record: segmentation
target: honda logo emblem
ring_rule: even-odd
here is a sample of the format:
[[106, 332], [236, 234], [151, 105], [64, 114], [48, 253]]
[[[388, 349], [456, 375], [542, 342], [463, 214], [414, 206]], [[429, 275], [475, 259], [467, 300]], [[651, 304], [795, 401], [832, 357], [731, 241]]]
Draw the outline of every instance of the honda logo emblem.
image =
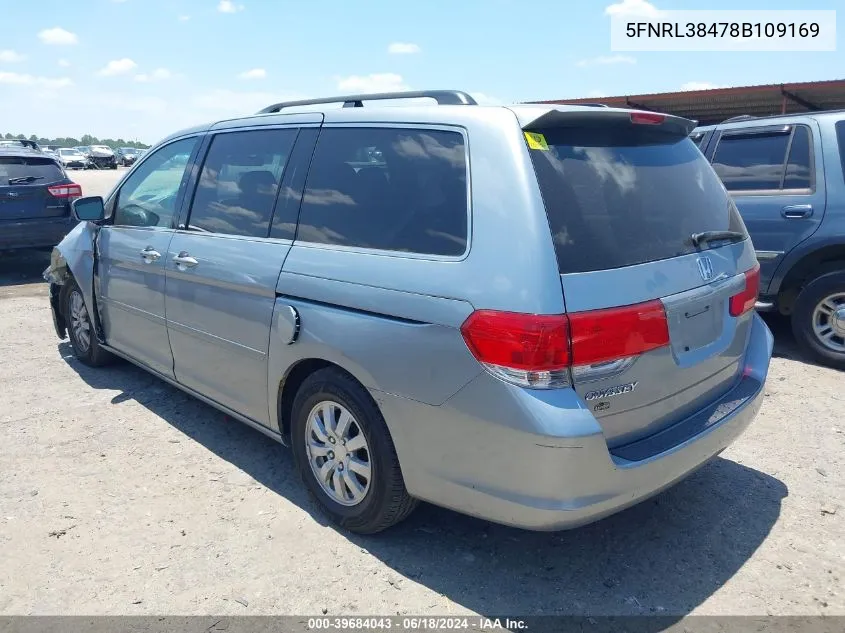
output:
[[712, 261], [708, 256], [698, 257], [697, 263], [701, 276], [704, 281], [709, 281], [713, 278], [713, 274], [714, 274]]

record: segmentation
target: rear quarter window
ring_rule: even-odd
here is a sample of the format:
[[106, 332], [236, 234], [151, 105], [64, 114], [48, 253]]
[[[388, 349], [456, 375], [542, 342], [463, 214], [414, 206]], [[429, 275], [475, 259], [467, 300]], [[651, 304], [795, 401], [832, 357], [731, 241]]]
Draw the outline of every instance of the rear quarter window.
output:
[[63, 171], [54, 160], [44, 157], [26, 157], [0, 156], [0, 186], [19, 185], [42, 185], [56, 182], [65, 179]]
[[747, 234], [738, 212], [708, 162], [689, 138], [655, 140], [640, 133], [597, 129], [561, 129], [537, 130], [544, 135], [549, 149], [529, 149], [546, 209], [561, 274], [617, 268], [684, 255], [697, 251], [689, 239], [693, 233], [714, 230], [732, 230]]

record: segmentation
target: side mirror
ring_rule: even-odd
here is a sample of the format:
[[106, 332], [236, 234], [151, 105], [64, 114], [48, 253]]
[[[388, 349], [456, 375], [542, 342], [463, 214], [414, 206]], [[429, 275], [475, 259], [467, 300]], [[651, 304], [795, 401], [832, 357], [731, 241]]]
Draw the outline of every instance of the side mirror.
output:
[[105, 211], [103, 198], [100, 196], [91, 196], [76, 199], [71, 204], [72, 214], [75, 219], [79, 221], [99, 222], [105, 218]]

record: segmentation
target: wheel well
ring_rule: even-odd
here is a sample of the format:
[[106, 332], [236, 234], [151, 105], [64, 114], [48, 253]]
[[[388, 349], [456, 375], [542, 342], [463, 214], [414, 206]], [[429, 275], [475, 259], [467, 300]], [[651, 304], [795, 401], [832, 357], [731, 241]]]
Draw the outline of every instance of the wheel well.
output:
[[310, 375], [324, 368], [335, 368], [345, 373], [357, 381], [348, 371], [334, 363], [321, 359], [312, 358], [299, 361], [287, 374], [280, 386], [278, 404], [280, 432], [284, 438], [289, 438], [290, 428], [290, 422], [294, 400], [301, 385]]
[[797, 297], [806, 282], [821, 275], [838, 270], [845, 270], [845, 244], [824, 247], [807, 255], [792, 266], [781, 285], [778, 295], [778, 308], [781, 313], [787, 315], [791, 314]]

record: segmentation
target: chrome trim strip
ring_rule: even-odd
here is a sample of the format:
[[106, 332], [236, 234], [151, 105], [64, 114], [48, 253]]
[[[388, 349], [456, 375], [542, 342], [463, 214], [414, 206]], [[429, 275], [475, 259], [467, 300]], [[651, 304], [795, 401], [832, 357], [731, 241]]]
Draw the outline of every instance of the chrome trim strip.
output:
[[775, 259], [779, 257], [785, 253], [782, 251], [776, 251], [754, 250], [758, 260], [762, 261]]

